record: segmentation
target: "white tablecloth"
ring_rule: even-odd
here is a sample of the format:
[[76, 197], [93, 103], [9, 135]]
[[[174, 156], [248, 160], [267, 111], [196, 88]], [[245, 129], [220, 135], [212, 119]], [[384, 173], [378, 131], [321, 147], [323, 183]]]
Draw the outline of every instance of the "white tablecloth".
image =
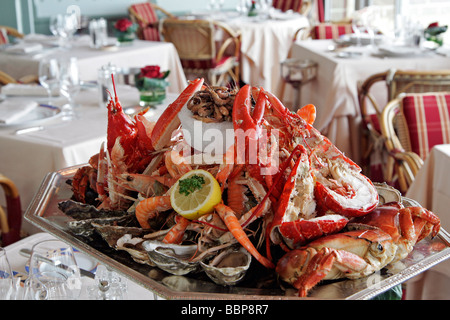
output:
[[[0, 172], [10, 178], [16, 185], [20, 193], [23, 212], [28, 207], [46, 174], [55, 171], [71, 166], [87, 163], [90, 157], [99, 152], [102, 142], [106, 141], [107, 119], [107, 109], [98, 107], [98, 89], [81, 90], [75, 101], [81, 106], [77, 110], [78, 118], [71, 121], [62, 122], [59, 118], [43, 124], [45, 130], [19, 135], [15, 134], [16, 127], [0, 127]], [[137, 89], [127, 86], [117, 86], [117, 93], [121, 102], [124, 107], [138, 105], [139, 95]], [[176, 98], [179, 94], [168, 94], [165, 102], [156, 109], [153, 113], [152, 119], [156, 119], [163, 110]], [[24, 230], [31, 232], [36, 231], [24, 220]], [[0, 196], [0, 205], [5, 205], [5, 198]]]
[[[27, 275], [26, 266], [28, 259], [19, 253], [20, 249], [24, 248], [31, 249], [33, 245], [41, 241], [52, 239], [56, 238], [48, 233], [37, 233], [33, 235], [23, 239], [10, 245], [5, 248], [6, 252], [12, 271], [23, 275]], [[127, 290], [126, 299], [131, 300], [153, 300], [155, 297], [151, 291], [130, 280], [123, 277], [122, 280], [126, 281], [127, 285]], [[82, 288], [79, 300], [89, 300], [88, 287], [95, 285], [95, 280], [87, 277], [82, 277]], [[93, 264], [97, 263], [95, 260]]]
[[255, 21], [247, 17], [241, 17], [226, 21], [230, 26], [241, 31], [241, 72], [242, 80], [246, 83], [255, 86], [260, 86], [278, 96], [280, 93], [282, 81], [280, 63], [285, 60], [292, 45], [292, 41], [295, 33], [298, 29], [310, 26], [307, 17], [296, 14], [291, 14], [284, 20], [271, 19], [262, 21]]
[[[448, 169], [450, 166], [450, 144], [438, 145], [433, 148], [430, 153], [409, 189], [406, 196], [417, 201], [424, 207], [430, 210], [439, 216], [441, 220], [441, 227], [448, 232], [450, 229], [450, 215], [449, 211], [450, 205], [450, 175]], [[446, 260], [422, 274], [407, 283], [407, 293], [409, 298], [414, 299], [450, 299], [450, 261]]]
[[103, 50], [93, 49], [89, 47], [89, 36], [75, 37], [71, 49], [54, 48], [44, 50], [43, 52], [30, 54], [13, 54], [4, 52], [0, 52], [0, 69], [13, 77], [17, 79], [23, 76], [31, 74], [38, 74], [39, 60], [45, 57], [65, 58], [70, 57], [77, 57], [80, 73], [80, 79], [86, 81], [93, 81], [98, 79], [98, 69], [102, 66], [111, 63], [117, 67], [122, 68], [143, 67], [147, 65], [159, 65], [162, 70], [171, 70], [168, 79], [169, 83], [168, 92], [175, 93], [180, 93], [187, 85], [186, 80], [177, 51], [174, 46], [170, 43], [135, 40], [132, 45], [116, 47], [112, 50]]
[[[309, 59], [316, 61], [318, 65], [317, 77], [311, 82], [303, 86], [300, 105], [305, 105], [311, 103], [317, 107], [317, 116], [314, 126], [324, 134], [344, 152], [358, 163], [360, 156], [360, 132], [359, 128], [361, 121], [360, 110], [357, 95], [357, 83], [366, 79], [373, 74], [386, 71], [391, 68], [407, 70], [434, 70], [450, 68], [450, 58], [432, 53], [415, 56], [397, 57], [382, 57], [371, 55], [366, 50], [361, 58], [338, 58], [336, 52], [329, 52], [328, 47], [333, 44], [333, 40], [304, 40], [294, 44], [292, 56], [296, 58]], [[287, 103], [292, 102], [294, 97], [285, 95], [283, 100]]]

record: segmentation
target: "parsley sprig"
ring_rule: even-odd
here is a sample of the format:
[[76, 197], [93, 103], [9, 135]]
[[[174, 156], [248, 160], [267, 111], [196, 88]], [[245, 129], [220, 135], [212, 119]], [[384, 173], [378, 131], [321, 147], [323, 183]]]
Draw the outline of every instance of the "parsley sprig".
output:
[[179, 192], [184, 195], [187, 196], [191, 193], [202, 188], [205, 183], [205, 181], [203, 177], [198, 175], [193, 175], [192, 177], [184, 179], [179, 181]]

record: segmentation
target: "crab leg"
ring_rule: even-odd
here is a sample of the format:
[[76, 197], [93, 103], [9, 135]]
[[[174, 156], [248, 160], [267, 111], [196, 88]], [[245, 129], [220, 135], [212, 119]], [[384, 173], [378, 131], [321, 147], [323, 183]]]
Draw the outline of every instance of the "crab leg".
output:
[[266, 258], [260, 254], [251, 242], [245, 233], [235, 215], [231, 209], [227, 206], [222, 204], [218, 204], [215, 208], [217, 212], [226, 225], [229, 230], [233, 235], [238, 242], [263, 265], [268, 268], [275, 268], [274, 264]]
[[171, 138], [172, 132], [176, 130], [180, 124], [180, 121], [178, 117], [178, 114], [183, 107], [202, 86], [204, 81], [204, 78], [198, 78], [190, 83], [186, 88], [174, 102], [168, 106], [159, 118], [155, 126], [152, 131], [151, 138], [152, 145], [155, 150], [160, 150], [169, 142]]

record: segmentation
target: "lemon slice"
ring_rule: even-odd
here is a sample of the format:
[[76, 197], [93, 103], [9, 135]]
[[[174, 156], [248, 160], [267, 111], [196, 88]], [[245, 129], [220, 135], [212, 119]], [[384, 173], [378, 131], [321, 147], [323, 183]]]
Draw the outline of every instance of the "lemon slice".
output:
[[204, 170], [199, 169], [197, 170], [193, 170], [183, 175], [174, 185], [171, 191], [170, 198], [172, 207], [177, 213], [190, 220], [196, 219], [205, 214], [212, 212], [214, 208], [221, 200], [221, 189], [219, 184], [212, 174]]

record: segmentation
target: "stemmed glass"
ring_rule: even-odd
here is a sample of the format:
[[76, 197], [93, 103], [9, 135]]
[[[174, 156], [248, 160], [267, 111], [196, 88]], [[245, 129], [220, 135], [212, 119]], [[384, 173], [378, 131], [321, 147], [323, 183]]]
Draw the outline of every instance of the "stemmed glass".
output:
[[355, 13], [352, 18], [352, 28], [354, 33], [355, 33], [357, 40], [357, 46], [361, 46], [362, 44], [361, 38], [362, 34], [366, 29], [366, 23], [364, 18], [362, 14], [360, 13]]
[[29, 276], [25, 283], [25, 299], [38, 300], [73, 300], [78, 298], [81, 292], [81, 277], [72, 248], [65, 243], [59, 240], [46, 240], [33, 245], [32, 252], [29, 262]]
[[68, 104], [65, 104], [62, 108], [63, 120], [70, 120], [76, 117], [74, 99], [75, 95], [79, 92], [80, 88], [79, 72], [78, 68], [77, 59], [73, 57], [68, 60], [61, 61], [60, 84], [60, 91], [62, 95], [68, 99]]
[[60, 30], [60, 34], [63, 39], [64, 47], [69, 48], [71, 47], [70, 43], [72, 39], [73, 35], [74, 35], [78, 28], [78, 19], [76, 13], [71, 13], [73, 14], [66, 14], [62, 16], [61, 26]]
[[62, 36], [61, 34], [63, 26], [63, 15], [60, 14], [50, 17], [49, 26], [49, 28], [51, 32], [54, 36], [58, 37], [58, 45], [61, 46], [62, 44]]
[[12, 272], [6, 253], [5, 249], [0, 247], [0, 300], [8, 300], [11, 298], [13, 287], [13, 277]]
[[47, 90], [48, 94], [49, 104], [51, 104], [53, 91], [58, 87], [59, 83], [59, 75], [60, 73], [58, 60], [54, 59], [42, 59], [39, 64], [39, 81], [42, 86]]

